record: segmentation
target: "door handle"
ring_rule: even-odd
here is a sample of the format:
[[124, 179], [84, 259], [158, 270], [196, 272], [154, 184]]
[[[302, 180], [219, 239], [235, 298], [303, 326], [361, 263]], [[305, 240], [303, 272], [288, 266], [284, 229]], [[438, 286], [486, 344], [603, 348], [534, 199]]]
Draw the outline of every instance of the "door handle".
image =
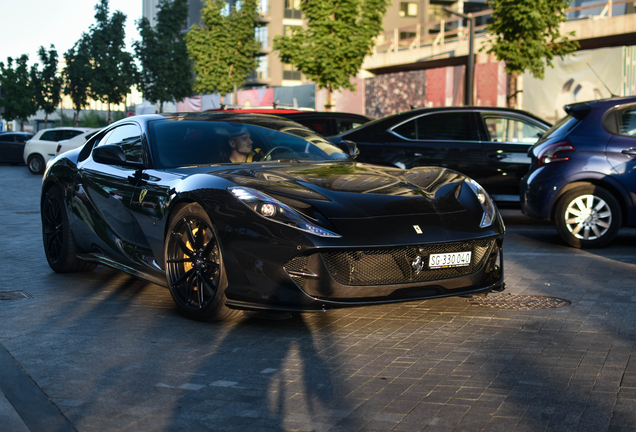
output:
[[622, 150], [621, 153], [625, 155], [632, 156], [636, 156], [636, 149], [634, 148], [629, 148], [631, 149]]
[[509, 157], [505, 154], [501, 153], [498, 153], [494, 154], [488, 154], [489, 158], [496, 159], [503, 159]]

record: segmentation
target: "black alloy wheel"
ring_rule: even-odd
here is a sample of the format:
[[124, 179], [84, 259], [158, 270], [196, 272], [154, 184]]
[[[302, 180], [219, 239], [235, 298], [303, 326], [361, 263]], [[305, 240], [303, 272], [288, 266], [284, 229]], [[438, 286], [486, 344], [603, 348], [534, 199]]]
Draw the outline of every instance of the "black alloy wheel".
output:
[[29, 157], [27, 164], [29, 169], [32, 174], [42, 174], [44, 171], [45, 165], [44, 160], [41, 156], [36, 154]]
[[220, 321], [235, 315], [239, 312], [225, 307], [225, 288], [227, 283], [224, 271], [221, 250], [216, 233], [208, 216], [198, 204], [190, 204], [177, 210], [176, 214], [172, 218], [166, 241], [165, 251], [166, 265], [166, 273], [171, 294], [180, 311], [188, 318], [200, 321]]
[[90, 271], [97, 267], [95, 263], [77, 259], [78, 249], [72, 234], [61, 191], [56, 186], [47, 191], [41, 205], [41, 211], [43, 242], [46, 257], [50, 267], [56, 272], [62, 273], [75, 272]]

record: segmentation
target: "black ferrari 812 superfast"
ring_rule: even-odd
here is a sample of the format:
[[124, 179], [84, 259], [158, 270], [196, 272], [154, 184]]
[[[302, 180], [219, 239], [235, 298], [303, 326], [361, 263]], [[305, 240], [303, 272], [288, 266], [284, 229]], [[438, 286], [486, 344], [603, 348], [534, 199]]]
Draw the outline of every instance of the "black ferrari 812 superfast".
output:
[[60, 155], [49, 163], [43, 178], [41, 208], [44, 247], [49, 266], [58, 273], [88, 271], [101, 264], [168, 287], [178, 309], [190, 319], [206, 321], [227, 319], [241, 310], [303, 312], [503, 290], [503, 221], [491, 198], [477, 182], [457, 172], [440, 167], [419, 167], [408, 170], [356, 163], [357, 146], [345, 141], [338, 147], [308, 129], [289, 120], [269, 115], [209, 113], [132, 116], [106, 127], [79, 148]]

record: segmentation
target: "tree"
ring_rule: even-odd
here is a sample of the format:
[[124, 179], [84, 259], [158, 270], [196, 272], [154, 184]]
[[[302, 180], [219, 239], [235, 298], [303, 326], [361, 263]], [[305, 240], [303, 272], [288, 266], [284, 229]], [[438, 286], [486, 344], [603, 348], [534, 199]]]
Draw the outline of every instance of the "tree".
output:
[[41, 45], [38, 54], [43, 67], [41, 71], [37, 69], [37, 65], [32, 70], [32, 74], [31, 79], [33, 83], [35, 91], [35, 99], [38, 107], [45, 112], [45, 128], [48, 128], [48, 115], [53, 113], [59, 104], [61, 99], [62, 81], [62, 77], [58, 75], [57, 71], [58, 63], [58, 55], [53, 44], [48, 52]]
[[191, 95], [192, 89], [192, 70], [189, 60], [185, 41], [181, 32], [183, 22], [188, 18], [188, 0], [160, 0], [156, 28], [152, 27], [148, 19], [144, 17], [138, 23], [138, 27], [142, 40], [134, 43], [135, 53], [141, 64], [142, 68], [138, 76], [138, 84], [146, 99], [154, 104], [158, 102], [162, 113], [164, 101], [178, 101]]
[[317, 85], [320, 89], [325, 88], [328, 93], [327, 109], [333, 108], [332, 93], [337, 90], [346, 89], [355, 91], [355, 84], [351, 83], [351, 77], [356, 76], [362, 65], [365, 57], [370, 54], [374, 45], [374, 39], [382, 30], [382, 22], [389, 0], [303, 0], [300, 7], [307, 20], [307, 27], [294, 30], [291, 35], [275, 35], [273, 48], [279, 51], [281, 60], [294, 66]]
[[136, 82], [136, 70], [131, 53], [125, 51], [125, 35], [124, 26], [126, 19], [126, 15], [119, 11], [114, 12], [109, 20], [109, 9], [108, 0], [101, 0], [95, 7], [96, 11], [95, 18], [97, 23], [89, 28], [89, 32], [91, 65], [93, 70], [90, 83], [89, 96], [108, 105], [108, 121], [111, 122], [111, 104], [119, 104], [125, 101], [125, 97], [130, 91], [131, 86]]
[[206, 93], [217, 92], [224, 96], [236, 87], [242, 87], [247, 77], [258, 65], [257, 56], [259, 45], [255, 38], [255, 29], [257, 25], [256, 0], [244, 0], [239, 9], [232, 5], [228, 13], [224, 13], [227, 3], [223, 0], [207, 0], [201, 12], [202, 16], [202, 26], [193, 25], [185, 37], [189, 56], [194, 62], [194, 71], [196, 75], [194, 90], [200, 93]]
[[575, 36], [574, 31], [562, 36], [560, 32], [560, 24], [566, 20], [565, 10], [569, 7], [569, 2], [565, 0], [486, 0], [493, 10], [492, 16], [493, 21], [488, 27], [488, 32], [495, 37], [486, 41], [483, 50], [490, 54], [494, 54], [497, 60], [506, 62], [506, 71], [511, 77], [511, 84], [509, 88], [509, 105], [514, 106], [511, 100], [516, 94], [516, 77], [528, 69], [535, 78], [544, 79], [545, 65], [553, 67], [552, 59], [556, 56], [562, 57], [575, 51], [579, 46], [578, 42], [568, 39]]
[[77, 127], [79, 123], [79, 116], [81, 109], [88, 105], [88, 92], [90, 85], [92, 74], [92, 69], [90, 53], [90, 41], [88, 35], [84, 34], [80, 40], [70, 49], [64, 55], [66, 65], [63, 71], [64, 87], [64, 94], [70, 96], [74, 107], [73, 126]]
[[33, 83], [31, 79], [32, 74], [27, 65], [28, 59], [28, 55], [24, 54], [15, 61], [15, 70], [13, 66], [13, 59], [8, 56], [6, 68], [4, 63], [0, 61], [0, 85], [4, 90], [4, 98], [0, 100], [5, 110], [2, 117], [10, 121], [18, 119], [21, 121], [21, 130], [24, 130], [24, 123], [28, 118], [37, 112]]

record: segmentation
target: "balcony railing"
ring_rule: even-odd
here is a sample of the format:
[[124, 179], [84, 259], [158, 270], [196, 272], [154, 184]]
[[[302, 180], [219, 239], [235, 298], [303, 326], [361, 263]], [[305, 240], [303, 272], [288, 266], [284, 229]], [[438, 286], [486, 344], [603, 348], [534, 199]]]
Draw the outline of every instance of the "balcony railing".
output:
[[[452, 18], [439, 20], [413, 26], [401, 27], [381, 33], [376, 39], [376, 43], [373, 50], [373, 54], [395, 52], [429, 46], [441, 47], [446, 43], [467, 40], [469, 33], [468, 28], [463, 26], [463, 18]], [[571, 21], [585, 19], [596, 19], [611, 18], [613, 6], [622, 4], [635, 3], [634, 0], [609, 0], [589, 5], [566, 9], [567, 16], [585, 10], [600, 9], [599, 13], [582, 16], [577, 16], [567, 20]], [[492, 14], [492, 8], [471, 14], [479, 21], [487, 23], [475, 26], [475, 37], [485, 36], [487, 26]]]

